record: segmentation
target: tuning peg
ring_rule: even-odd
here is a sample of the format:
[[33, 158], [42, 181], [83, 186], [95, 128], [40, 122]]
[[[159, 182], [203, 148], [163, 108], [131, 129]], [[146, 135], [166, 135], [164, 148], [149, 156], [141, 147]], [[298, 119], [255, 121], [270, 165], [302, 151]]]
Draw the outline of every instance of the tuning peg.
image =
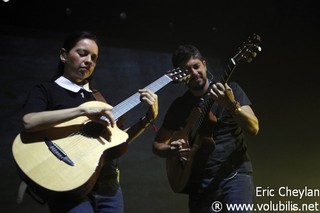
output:
[[185, 84], [188, 84], [190, 80], [190, 75], [186, 75], [185, 77], [179, 80], [181, 82]]

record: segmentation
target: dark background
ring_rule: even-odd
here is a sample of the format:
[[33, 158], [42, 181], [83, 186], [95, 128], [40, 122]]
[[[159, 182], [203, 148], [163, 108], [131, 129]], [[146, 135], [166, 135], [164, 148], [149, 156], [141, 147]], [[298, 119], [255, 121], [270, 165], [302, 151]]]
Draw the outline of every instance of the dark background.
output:
[[[0, 81], [1, 89], [0, 159], [1, 173], [0, 178], [1, 212], [47, 212], [46, 207], [38, 205], [27, 196], [22, 204], [18, 205], [15, 202], [19, 178], [16, 172], [11, 151], [12, 142], [20, 130], [21, 107], [29, 89], [34, 84], [48, 79], [57, 66], [59, 49], [64, 38], [71, 31], [82, 29], [92, 30], [99, 35], [102, 44], [99, 61], [95, 73], [96, 83], [111, 104], [115, 105], [135, 92], [163, 75], [165, 71], [171, 69], [170, 57], [172, 52], [179, 44], [188, 43], [196, 45], [208, 58], [211, 70], [217, 73], [221, 71], [229, 60], [236, 52], [239, 45], [253, 33], [259, 34], [262, 38], [262, 51], [252, 63], [239, 66], [231, 78], [239, 83], [253, 102], [253, 108], [260, 121], [260, 133], [257, 137], [247, 136], [248, 147], [255, 171], [254, 178], [256, 186], [277, 190], [280, 187], [320, 189], [319, 180], [320, 176], [318, 123], [320, 118], [318, 69], [319, 53], [319, 11], [315, 1], [286, 0], [282, 1], [253, 1], [249, 0], [231, 1], [187, 1], [156, 1], [131, 0], [115, 1], [86, 1], [82, 0], [54, 1], [40, 1], [36, 0], [24, 1], [11, 0], [10, 2], [0, 2], [0, 61], [2, 77]], [[130, 145], [129, 152], [120, 159], [121, 179], [125, 201], [125, 212], [187, 212], [187, 196], [180, 194], [174, 194], [169, 187], [166, 177], [164, 160], [152, 155], [151, 148], [154, 133], [151, 128]], [[170, 84], [158, 92], [160, 110], [155, 125], [160, 126], [165, 112], [171, 101], [184, 90], [184, 86]], [[305, 196], [301, 199], [291, 196], [279, 197], [257, 196], [257, 203], [282, 202], [289, 202], [313, 204], [320, 201], [319, 196]], [[143, 103], [130, 112], [130, 122], [142, 116], [145, 109]]]

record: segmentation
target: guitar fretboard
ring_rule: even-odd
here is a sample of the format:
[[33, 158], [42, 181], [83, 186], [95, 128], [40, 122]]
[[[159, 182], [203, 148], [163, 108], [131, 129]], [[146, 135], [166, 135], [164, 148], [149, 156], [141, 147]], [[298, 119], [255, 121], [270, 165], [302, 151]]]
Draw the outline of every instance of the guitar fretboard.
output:
[[[113, 106], [112, 112], [114, 116], [115, 120], [117, 120], [123, 115], [130, 110], [136, 106], [140, 103], [141, 103], [140, 96], [140, 94], [141, 93], [137, 92], [131, 96], [114, 107]], [[164, 75], [152, 83], [145, 87], [145, 89], [147, 89], [154, 93], [156, 92], [165, 86], [172, 81], [172, 79], [166, 75]]]
[[[197, 133], [206, 118], [214, 103], [214, 100], [210, 97], [205, 95], [204, 100], [200, 105], [199, 107], [201, 108], [201, 113], [199, 117], [195, 123], [194, 123], [193, 127], [190, 132], [189, 137], [190, 137], [189, 140], [191, 144], [193, 143]], [[225, 83], [228, 81], [232, 74], [236, 66], [236, 64], [233, 59], [232, 57], [231, 60], [227, 65], [227, 66], [222, 75], [220, 79], [220, 82], [224, 84]], [[212, 83], [211, 81], [210, 85], [210, 87]]]
[[225, 68], [224, 72], [220, 78], [220, 83], [224, 84], [227, 83], [227, 82], [231, 76], [236, 66], [236, 64], [233, 59], [232, 57], [231, 60], [227, 65], [226, 70]]

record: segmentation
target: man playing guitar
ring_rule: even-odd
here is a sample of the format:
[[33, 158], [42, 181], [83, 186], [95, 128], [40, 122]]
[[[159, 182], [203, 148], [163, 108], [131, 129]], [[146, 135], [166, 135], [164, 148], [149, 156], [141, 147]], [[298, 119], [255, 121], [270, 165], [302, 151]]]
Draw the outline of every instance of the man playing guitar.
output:
[[[188, 69], [191, 75], [188, 85], [188, 90], [171, 104], [165, 116], [163, 123], [156, 136], [153, 146], [153, 150], [156, 155], [167, 159], [167, 169], [169, 181], [173, 190], [178, 193], [187, 193], [189, 197], [189, 208], [191, 213], [200, 212], [212, 212], [212, 202], [218, 201], [223, 205], [230, 203], [253, 203], [254, 193], [254, 187], [252, 177], [252, 166], [246, 150], [243, 133], [246, 132], [253, 135], [257, 135], [259, 129], [258, 120], [252, 109], [250, 100], [238, 84], [234, 82], [210, 82], [207, 76], [207, 63], [197, 48], [191, 45], [181, 45], [174, 53], [172, 58], [173, 66]], [[208, 104], [207, 110], [201, 105], [208, 100], [212, 100], [212, 105]], [[197, 125], [198, 120], [194, 118], [203, 116], [201, 126]], [[196, 134], [192, 134], [194, 126], [198, 127]], [[186, 173], [189, 177], [184, 177]]]

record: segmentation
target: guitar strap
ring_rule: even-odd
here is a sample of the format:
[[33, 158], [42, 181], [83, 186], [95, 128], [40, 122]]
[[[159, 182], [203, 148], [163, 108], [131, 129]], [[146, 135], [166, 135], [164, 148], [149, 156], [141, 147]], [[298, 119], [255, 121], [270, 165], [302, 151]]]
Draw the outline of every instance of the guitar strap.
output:
[[92, 94], [97, 101], [105, 102], [106, 104], [106, 101], [104, 97], [102, 95], [98, 90], [93, 90]]
[[16, 204], [20, 204], [23, 202], [24, 196], [26, 193], [34, 200], [38, 203], [42, 205], [46, 204], [47, 200], [45, 195], [37, 191], [37, 189], [27, 184], [23, 178], [20, 182], [18, 189], [16, 202], [18, 203]]

